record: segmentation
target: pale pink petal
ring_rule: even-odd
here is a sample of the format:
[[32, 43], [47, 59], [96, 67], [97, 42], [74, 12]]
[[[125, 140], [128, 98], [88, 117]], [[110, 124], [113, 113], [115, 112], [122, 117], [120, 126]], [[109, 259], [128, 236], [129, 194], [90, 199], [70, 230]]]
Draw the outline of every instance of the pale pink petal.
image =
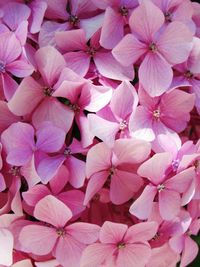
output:
[[106, 170], [110, 167], [111, 161], [111, 150], [103, 143], [99, 143], [91, 148], [88, 152], [87, 154], [86, 165], [86, 175], [88, 178], [93, 174], [100, 171], [105, 170]]
[[68, 107], [61, 103], [56, 99], [52, 97], [48, 98], [46, 98], [39, 106], [35, 111], [32, 117], [32, 121], [34, 126], [37, 128], [39, 128], [41, 124], [45, 121], [50, 121], [56, 126], [62, 129], [67, 133], [71, 127], [73, 122], [74, 116], [74, 112]]
[[135, 192], [137, 192], [140, 188], [142, 186], [143, 182], [141, 178], [135, 174], [124, 171], [116, 170], [114, 174], [113, 174], [111, 178], [110, 191], [110, 198], [111, 202], [117, 205], [122, 204], [126, 202], [130, 199], [131, 199]]
[[17, 37], [20, 42], [22, 46], [25, 46], [26, 44], [28, 29], [28, 21], [22, 21], [17, 28], [15, 32], [16, 37]]
[[129, 129], [131, 133], [131, 136], [141, 140], [149, 141], [153, 141], [155, 138], [155, 136], [152, 125], [153, 124], [152, 119], [152, 117], [150, 113], [146, 108], [147, 107], [139, 106], [136, 109], [135, 113], [132, 113], [130, 117], [129, 124]]
[[48, 47], [40, 48], [35, 54], [35, 59], [39, 70], [41, 74], [43, 79], [47, 86], [53, 86], [54, 84], [57, 80], [62, 70], [65, 66], [66, 65], [65, 62], [64, 58], [55, 48], [51, 46], [46, 46]]
[[180, 210], [181, 205], [181, 201], [180, 194], [177, 192], [171, 190], [165, 189], [159, 192], [159, 209], [161, 217], [165, 220], [173, 220]]
[[151, 255], [151, 249], [149, 245], [145, 244], [127, 244], [125, 248], [120, 250], [116, 260], [117, 266], [122, 267], [124, 266], [129, 267], [137, 266], [138, 267], [144, 267], [148, 261]]
[[147, 185], [142, 193], [133, 203], [130, 208], [130, 213], [142, 220], [146, 219], [150, 216], [152, 209], [153, 205], [153, 201], [157, 193], [157, 191], [156, 187], [148, 185]]
[[108, 49], [112, 49], [122, 38], [124, 34], [124, 22], [123, 18], [120, 13], [116, 11], [110, 7], [109, 6], [106, 10], [102, 26], [101, 34], [100, 43], [104, 48]]
[[47, 153], [51, 153], [59, 151], [62, 147], [64, 145], [66, 133], [61, 129], [57, 127], [50, 123], [47, 123], [47, 124], [38, 129], [36, 133], [37, 139], [36, 145], [38, 149], [43, 151]]
[[6, 189], [6, 185], [5, 180], [2, 174], [0, 172], [0, 192], [4, 191]]
[[110, 107], [115, 116], [117, 116], [117, 118], [126, 119], [128, 115], [130, 115], [135, 109], [138, 103], [138, 97], [137, 93], [135, 89], [129, 82], [125, 81], [118, 86], [116, 90], [114, 90], [112, 98], [110, 103]]
[[31, 252], [37, 255], [45, 255], [50, 253], [54, 247], [56, 243], [58, 236], [56, 233], [56, 229], [44, 226], [38, 225], [30, 225], [23, 227], [21, 232], [20, 233], [19, 238], [22, 248], [25, 252]]
[[50, 180], [49, 184], [51, 189], [53, 193], [54, 194], [56, 195], [62, 191], [67, 183], [68, 183], [69, 179], [69, 170], [64, 166], [66, 165], [61, 165], [56, 175]]
[[184, 267], [191, 263], [197, 256], [199, 249], [197, 244], [188, 236], [186, 236], [185, 239], [185, 244], [184, 244], [185, 246], [183, 251], [182, 254], [180, 267]]
[[27, 259], [23, 260], [17, 262], [12, 265], [12, 267], [33, 267], [32, 262], [31, 264], [31, 260], [28, 259], [26, 260]]
[[67, 158], [66, 162], [65, 163], [70, 174], [69, 179], [70, 184], [75, 188], [79, 188], [83, 186], [85, 179], [86, 176], [85, 171], [85, 162], [82, 161], [72, 156], [72, 157]]
[[46, 11], [47, 5], [44, 1], [35, 1], [31, 3], [30, 2], [31, 11], [32, 9], [30, 20], [30, 31], [32, 34], [37, 33], [39, 32], [41, 28], [41, 24], [42, 24], [45, 11]]
[[53, 196], [49, 195], [39, 201], [36, 205], [34, 211], [34, 216], [38, 219], [45, 222], [49, 223], [57, 227], [64, 227], [68, 220], [69, 222], [70, 218], [71, 220], [72, 214], [69, 208], [62, 202]]
[[151, 239], [156, 235], [158, 228], [158, 224], [155, 222], [141, 222], [130, 227], [127, 232], [124, 238], [125, 242], [132, 243], [142, 242], [147, 241]]
[[27, 204], [34, 207], [38, 201], [45, 197], [46, 196], [52, 193], [50, 191], [46, 186], [39, 184], [34, 186], [27, 191], [22, 193], [23, 198]]
[[90, 131], [94, 134], [93, 135], [99, 138], [106, 144], [111, 147], [113, 146], [115, 138], [116, 135], [119, 130], [119, 125], [118, 123], [106, 120], [100, 117], [95, 114], [90, 114], [88, 115], [89, 127]]
[[172, 236], [174, 237], [170, 238], [169, 243], [170, 246], [175, 252], [180, 253], [183, 251], [184, 245], [184, 235], [179, 235], [181, 236]]
[[166, 188], [176, 191], [180, 193], [184, 193], [189, 187], [192, 181], [194, 180], [195, 176], [195, 171], [193, 167], [191, 167], [179, 173], [168, 180], [166, 180], [164, 184], [165, 184]]
[[27, 164], [31, 159], [33, 154], [33, 152], [29, 147], [27, 147], [22, 148], [13, 148], [12, 151], [10, 151], [6, 158], [6, 161], [10, 164], [14, 166], [23, 166]]
[[86, 36], [86, 40], [88, 40], [93, 37], [93, 36], [101, 27], [103, 23], [104, 15], [104, 13], [103, 13], [98, 14], [98, 15], [83, 19], [81, 19], [79, 24], [81, 29], [83, 29], [85, 32]]
[[167, 90], [171, 83], [172, 82], [173, 74], [170, 64], [158, 54], [152, 53], [147, 53], [139, 69], [139, 78], [141, 83], [148, 94], [153, 97], [158, 96], [162, 94]]
[[102, 225], [100, 232], [100, 234], [99, 238], [102, 243], [111, 244], [116, 244], [122, 240], [123, 240], [124, 236], [128, 229], [128, 226], [124, 224], [111, 222], [107, 221]]
[[62, 264], [62, 266], [68, 266], [79, 267], [80, 265], [80, 261], [81, 255], [85, 247], [85, 245], [79, 242], [73, 238], [69, 235], [67, 235], [67, 236], [63, 238], [59, 238], [57, 245], [53, 254], [55, 254], [54, 255], [60, 264]]
[[118, 164], [122, 164], [129, 163], [134, 164], [139, 163], [145, 160], [149, 156], [151, 149], [151, 144], [144, 141], [143, 141], [132, 139], [120, 139], [116, 140], [113, 148], [113, 152], [117, 160], [113, 158], [113, 163], [115, 162]]
[[154, 36], [154, 35], [160, 28], [163, 25], [164, 21], [164, 16], [161, 10], [150, 1], [142, 1], [142, 2], [133, 12], [131, 16], [129, 21], [130, 27], [133, 33], [136, 32], [142, 39], [143, 40], [147, 42], [151, 41]]
[[147, 49], [146, 45], [141, 42], [137, 39], [132, 34], [128, 34], [113, 48], [112, 53], [115, 59], [124, 66], [128, 66], [134, 64], [147, 50]]
[[88, 71], [90, 64], [90, 58], [89, 54], [84, 51], [78, 51], [76, 52], [69, 52], [64, 55], [64, 56], [66, 63], [66, 67], [70, 68], [72, 70], [81, 76], [84, 77]]
[[[115, 249], [115, 246], [107, 244], [93, 243], [95, 244], [90, 245], [87, 247], [85, 249], [82, 254], [81, 260], [80, 267], [95, 267], [100, 266], [105, 263], [106, 259], [110, 258]], [[111, 266], [109, 267], [113, 267], [115, 266]]]
[[88, 203], [97, 192], [102, 188], [108, 177], [108, 171], [100, 171], [92, 175], [88, 183], [85, 194], [84, 205], [87, 205]]
[[160, 36], [158, 40], [157, 45], [159, 51], [170, 64], [176, 64], [184, 62], [188, 57], [192, 47], [192, 34], [189, 30], [183, 23], [177, 21], [169, 24], [166, 28], [162, 35]]
[[1, 33], [0, 51], [0, 58], [3, 62], [8, 63], [12, 62], [13, 61], [17, 58], [18, 58], [21, 53], [22, 48], [21, 47], [20, 43], [15, 36], [15, 34], [11, 32], [7, 32], [2, 34]]
[[18, 87], [18, 83], [7, 73], [5, 73], [1, 75], [2, 79], [2, 81], [3, 89], [6, 100], [8, 100], [9, 101], [12, 97], [16, 91]]
[[13, 263], [13, 255], [12, 255], [14, 243], [13, 236], [11, 232], [8, 230], [3, 228], [1, 229], [0, 230], [0, 252], [1, 250], [0, 259], [0, 264], [4, 265], [9, 266]]
[[86, 88], [83, 89], [81, 94], [80, 103], [84, 108], [84, 109], [89, 111], [92, 112], [96, 112], [103, 108], [104, 107], [110, 102], [112, 95], [112, 89], [108, 87], [102, 86], [88, 85], [88, 90], [86, 90]]
[[138, 174], [143, 177], [145, 177], [150, 180], [150, 181], [156, 185], [159, 185], [164, 179], [165, 172], [167, 169], [167, 168], [171, 166], [172, 158], [171, 154], [167, 152], [162, 152], [164, 153], [158, 153], [142, 164], [138, 169]]
[[22, 116], [32, 112], [34, 109], [40, 102], [44, 97], [44, 95], [40, 84], [36, 82], [35, 81], [32, 77], [25, 77], [27, 78], [23, 79], [13, 96], [8, 103], [8, 108], [15, 114], [19, 116]]
[[76, 222], [66, 227], [66, 229], [69, 235], [70, 235], [75, 239], [80, 242], [84, 244], [91, 244], [97, 241], [99, 236], [99, 234], [100, 226], [93, 224], [86, 223], [80, 222]]
[[32, 74], [34, 70], [33, 66], [28, 63], [27, 61], [23, 60], [17, 60], [12, 62], [8, 64], [7, 63], [6, 70], [14, 75], [14, 76], [19, 77], [24, 77], [28, 76]]
[[84, 30], [80, 29], [78, 29], [76, 30], [67, 31], [57, 32], [55, 35], [56, 43], [58, 47], [59, 48], [64, 52], [68, 52], [82, 50], [87, 50], [86, 41], [87, 43]]

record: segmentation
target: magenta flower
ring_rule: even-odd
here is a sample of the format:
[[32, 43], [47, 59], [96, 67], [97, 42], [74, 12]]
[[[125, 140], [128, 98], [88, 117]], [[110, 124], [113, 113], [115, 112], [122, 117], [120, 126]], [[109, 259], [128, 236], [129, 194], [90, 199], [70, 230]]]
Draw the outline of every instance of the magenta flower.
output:
[[[135, 165], [145, 160], [148, 156], [150, 152], [150, 144], [142, 141], [130, 139], [119, 139], [116, 140], [112, 149], [108, 147], [103, 143], [100, 143], [94, 146], [88, 151], [86, 163], [86, 176], [90, 179], [87, 186], [86, 193], [84, 203], [87, 204], [91, 199], [104, 185], [108, 178], [110, 179], [110, 200], [115, 204], [121, 204], [127, 201], [139, 190], [143, 183], [141, 178], [133, 172]], [[131, 165], [133, 169], [131, 172]]]
[[144, 267], [148, 261], [151, 255], [151, 249], [147, 241], [154, 237], [156, 233], [157, 229], [157, 224], [154, 222], [149, 222], [139, 223], [128, 228], [128, 226], [123, 224], [110, 222], [106, 221], [101, 228], [99, 238], [100, 242], [88, 246], [83, 252], [81, 260], [81, 267], [101, 266], [120, 267], [124, 266], [129, 267]]
[[145, 187], [141, 195], [135, 200], [130, 208], [130, 212], [134, 215], [141, 219], [147, 219], [150, 215], [152, 210], [153, 202], [156, 196], [158, 196], [159, 210], [161, 217], [165, 220], [172, 220], [179, 212], [181, 207], [187, 204], [191, 199], [194, 194], [194, 187], [191, 193], [189, 189], [188, 201], [181, 199], [181, 194], [187, 192], [194, 179], [195, 175], [194, 167], [189, 168], [179, 173], [172, 177], [168, 177], [167, 175], [172, 162], [172, 158], [170, 154], [166, 152], [167, 153], [160, 153], [156, 154], [151, 158], [145, 162], [139, 167], [138, 172], [139, 175], [148, 179], [149, 180], [149, 184], [145, 186]]
[[184, 62], [188, 58], [192, 43], [192, 34], [184, 24], [180, 22], [171, 22], [166, 28], [162, 28], [165, 19], [161, 10], [149, 1], [142, 1], [139, 7], [134, 10], [130, 18], [129, 23], [132, 33], [133, 34], [127, 34], [112, 51], [113, 55], [122, 65], [127, 66], [137, 62], [140, 58], [142, 62], [139, 68], [139, 80], [145, 89], [152, 97], [161, 95], [163, 93], [168, 89], [172, 81], [173, 76], [172, 67], [173, 65]]
[[19, 238], [21, 244], [25, 252], [31, 252], [37, 255], [46, 255], [52, 252], [52, 253], [58, 261], [64, 267], [71, 266], [75, 267], [79, 267], [80, 258], [83, 251], [87, 244], [90, 244], [97, 241], [99, 232], [99, 226], [86, 223], [77, 222], [70, 225], [66, 225], [71, 218], [72, 214], [69, 208], [62, 202], [58, 200], [54, 197], [49, 195], [45, 197], [37, 203], [34, 212], [34, 217], [43, 222], [47, 224], [47, 226], [45, 225], [34, 224], [23, 227], [20, 233]]

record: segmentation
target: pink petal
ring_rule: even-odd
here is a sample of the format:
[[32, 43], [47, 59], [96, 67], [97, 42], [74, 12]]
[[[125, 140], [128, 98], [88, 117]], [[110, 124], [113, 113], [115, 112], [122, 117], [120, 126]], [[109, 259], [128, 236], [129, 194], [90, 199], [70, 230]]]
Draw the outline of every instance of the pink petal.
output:
[[148, 94], [153, 97], [158, 96], [162, 94], [167, 90], [171, 83], [172, 82], [173, 74], [170, 64], [158, 54], [151, 53], [147, 53], [139, 69], [139, 78], [141, 83]]
[[29, 147], [25, 147], [23, 148], [17, 148], [12, 150], [7, 156], [6, 161], [10, 164], [14, 166], [23, 166], [27, 164], [31, 159], [33, 154], [33, 152]]
[[66, 227], [67, 232], [75, 239], [80, 242], [84, 244], [91, 244], [97, 241], [98, 240], [100, 227], [98, 225], [86, 223], [80, 222], [76, 222]]
[[147, 42], [152, 41], [152, 37], [153, 38], [155, 33], [160, 29], [164, 22], [164, 16], [161, 10], [151, 2], [149, 1], [142, 1], [142, 2], [133, 12], [130, 18], [129, 22], [132, 32], [136, 32], [142, 39], [142, 40]]
[[122, 240], [123, 240], [125, 233], [127, 232], [128, 226], [124, 224], [111, 222], [107, 221], [102, 225], [100, 232], [100, 236], [99, 238], [101, 242], [101, 243], [112, 244], [116, 244]]
[[55, 254], [54, 255], [58, 261], [58, 262], [64, 266], [68, 266], [79, 267], [80, 265], [80, 261], [81, 255], [85, 247], [85, 245], [77, 241], [73, 238], [71, 236], [67, 235], [67, 236], [63, 238], [59, 238], [57, 245], [53, 254]]
[[12, 255], [14, 243], [13, 236], [11, 232], [8, 230], [3, 228], [1, 229], [0, 230], [0, 249], [1, 253], [0, 258], [0, 264], [8, 266], [12, 265], [13, 261], [13, 255]]
[[116, 160], [113, 156], [113, 163], [118, 164], [123, 164], [127, 163], [134, 164], [139, 163], [143, 161], [149, 156], [151, 150], [151, 146], [148, 142], [132, 139], [119, 139], [117, 140], [116, 140], [113, 148], [113, 152], [116, 158], [117, 158]]
[[32, 2], [30, 5], [32, 11], [30, 19], [30, 31], [32, 34], [37, 33], [40, 31], [42, 22], [43, 22], [44, 13], [45, 13], [47, 6], [46, 2], [34, 1], [36, 2]]
[[65, 66], [65, 61], [63, 57], [55, 48], [51, 46], [46, 46], [48, 47], [40, 48], [35, 54], [35, 58], [38, 68], [38, 69], [41, 74], [43, 79], [47, 86], [53, 86], [54, 84], [57, 80], [62, 70]]
[[135, 89], [129, 82], [125, 81], [118, 86], [116, 90], [114, 90], [112, 98], [110, 103], [110, 107], [115, 116], [117, 116], [117, 118], [126, 119], [128, 115], [129, 115], [136, 110], [135, 109], [138, 103], [138, 97], [137, 93]]
[[123, 18], [120, 13], [116, 11], [110, 7], [109, 6], [106, 10], [104, 17], [101, 33], [100, 43], [104, 48], [108, 49], [112, 49], [122, 38], [124, 34], [124, 23]]
[[9, 101], [12, 97], [16, 91], [18, 87], [18, 84], [9, 74], [5, 73], [1, 75], [2, 79], [2, 81], [3, 89], [6, 100], [8, 100]]
[[6, 70], [14, 75], [14, 76], [19, 77], [24, 77], [28, 76], [32, 74], [34, 70], [32, 65], [31, 65], [27, 62], [24, 60], [17, 60], [12, 62], [8, 64], [7, 63]]
[[116, 260], [117, 266], [122, 267], [124, 266], [129, 267], [137, 266], [138, 267], [144, 267], [148, 261], [151, 255], [151, 249], [149, 245], [140, 243], [138, 244], [127, 244], [124, 249], [119, 250], [119, 253]]
[[58, 236], [55, 229], [53, 228], [48, 227], [39, 225], [29, 225], [24, 227], [23, 227], [21, 233], [20, 231], [19, 240], [20, 242], [24, 251], [27, 252], [31, 252], [37, 255], [45, 255], [50, 253], [54, 247], [56, 243]]
[[100, 171], [92, 175], [88, 183], [85, 194], [84, 205], [87, 205], [88, 203], [97, 192], [102, 188], [104, 184], [107, 179], [108, 175], [108, 171]]
[[22, 193], [23, 198], [27, 204], [34, 207], [37, 203], [40, 200], [51, 193], [49, 189], [45, 186], [40, 184], [34, 186], [27, 191]]
[[186, 236], [185, 239], [185, 244], [184, 244], [185, 246], [183, 251], [182, 254], [180, 267], [184, 267], [191, 263], [197, 256], [199, 249], [197, 244], [188, 236]]
[[65, 165], [61, 165], [57, 173], [49, 183], [50, 186], [53, 193], [54, 194], [56, 195], [62, 191], [67, 183], [68, 183], [69, 179], [69, 172], [67, 168], [66, 169]]
[[147, 107], [139, 106], [136, 109], [135, 113], [134, 113], [130, 116], [129, 125], [130, 133], [131, 131], [131, 136], [136, 138], [139, 139], [147, 141], [153, 141], [155, 138], [155, 136], [152, 125], [153, 124], [152, 120], [151, 115], [147, 109], [145, 108]]
[[0, 51], [0, 58], [3, 62], [8, 63], [12, 62], [13, 61], [17, 58], [18, 58], [21, 53], [21, 47], [20, 43], [15, 36], [15, 34], [11, 32], [8, 32], [1, 34]]
[[159, 209], [161, 217], [165, 220], [172, 220], [177, 215], [180, 210], [181, 205], [181, 201], [180, 194], [174, 191], [166, 189], [165, 189], [160, 192], [159, 193]]
[[16, 37], [17, 37], [23, 47], [26, 43], [28, 30], [28, 21], [22, 21], [17, 28], [15, 32]]
[[89, 127], [90, 131], [94, 134], [93, 135], [99, 138], [107, 145], [111, 147], [113, 146], [115, 138], [116, 135], [119, 130], [119, 124], [111, 121], [106, 120], [100, 117], [95, 114], [90, 114], [88, 115]]
[[69, 52], [79, 50], [87, 50], [86, 41], [87, 43], [84, 30], [80, 29], [76, 29], [76, 30], [67, 31], [57, 32], [55, 35], [56, 43], [58, 47], [59, 48], [64, 52]]
[[75, 188], [79, 188], [83, 186], [85, 179], [86, 176], [85, 171], [85, 162], [82, 161], [74, 157], [70, 157], [66, 160], [65, 165], [66, 165], [68, 170], [69, 170], [70, 175], [69, 180], [70, 184]]
[[141, 222], [130, 227], [127, 232], [124, 238], [125, 242], [132, 243], [143, 242], [147, 241], [151, 239], [156, 235], [158, 228], [158, 224], [155, 222]]
[[171, 166], [172, 159], [171, 154], [167, 152], [162, 152], [164, 153], [158, 153], [142, 164], [138, 169], [138, 174], [143, 177], [145, 177], [150, 180], [150, 181], [156, 185], [159, 185], [164, 179], [164, 175], [167, 168]]
[[149, 185], [147, 185], [142, 193], [133, 203], [130, 208], [130, 213], [142, 220], [148, 219], [151, 213], [153, 205], [153, 201], [157, 193], [157, 189], [153, 186]]
[[132, 198], [133, 194], [139, 190], [143, 183], [141, 178], [135, 174], [124, 171], [116, 170], [114, 174], [111, 178], [110, 191], [110, 196], [111, 202], [117, 205], [125, 203], [127, 201]]
[[195, 171], [193, 167], [190, 168], [185, 170], [179, 173], [168, 180], [164, 183], [166, 187], [167, 188], [175, 191], [180, 193], [184, 193], [188, 188], [193, 180], [194, 180], [195, 176]]
[[22, 116], [32, 112], [34, 109], [40, 102], [44, 97], [44, 95], [42, 91], [41, 85], [35, 81], [32, 77], [25, 77], [27, 78], [23, 79], [13, 96], [8, 103], [8, 106], [11, 111], [15, 114], [19, 116]]
[[161, 35], [158, 40], [157, 45], [159, 51], [170, 64], [176, 64], [184, 62], [188, 57], [192, 47], [192, 35], [188, 28], [182, 23], [177, 21], [169, 24]]
[[36, 144], [37, 148], [47, 153], [51, 153], [59, 151], [62, 147], [64, 145], [66, 133], [61, 129], [57, 127], [56, 127], [51, 123], [46, 123], [46, 126], [45, 124], [38, 129], [36, 133], [37, 138], [37, 142]]
[[32, 121], [34, 126], [39, 129], [41, 123], [45, 121], [50, 121], [56, 126], [62, 129], [66, 132], [68, 132], [72, 125], [74, 117], [74, 112], [68, 107], [59, 102], [58, 100], [52, 97], [48, 98], [46, 98], [39, 106], [35, 111], [32, 117]]
[[66, 20], [68, 17], [68, 15], [66, 11], [67, 0], [60, 0], [57, 4], [55, 1], [51, 0], [45, 0], [45, 3], [46, 1], [48, 7], [45, 15], [46, 15], [47, 18], [55, 19], [59, 19]]
[[128, 66], [134, 64], [147, 50], [146, 45], [141, 42], [137, 39], [132, 34], [128, 34], [113, 48], [112, 53], [115, 59], [124, 66]]
[[81, 76], [84, 77], [88, 71], [90, 64], [90, 58], [89, 54], [88, 54], [84, 51], [79, 51], [75, 52], [69, 52], [64, 55], [64, 56], [66, 63], [66, 67], [70, 68], [72, 70]]
[[72, 215], [72, 214], [69, 208], [62, 202], [53, 196], [49, 195], [39, 201], [36, 205], [34, 211], [34, 216], [38, 219], [45, 222], [49, 223], [57, 227], [62, 227], [71, 219]]
[[88, 152], [86, 162], [86, 176], [89, 178], [91, 175], [100, 171], [108, 169], [110, 167], [111, 155], [111, 150], [103, 143], [99, 143], [91, 148]]
[[[95, 243], [86, 247], [82, 254], [81, 260], [80, 267], [95, 267], [100, 266], [106, 262], [106, 259], [109, 259], [114, 251], [115, 249], [116, 248], [112, 245], [106, 244]], [[115, 267], [113, 266], [108, 266], [111, 267]]]
[[7, 102], [3, 101], [0, 101], [0, 133], [1, 133], [5, 130], [13, 123], [17, 122], [20, 119], [12, 113], [10, 111], [8, 108]]

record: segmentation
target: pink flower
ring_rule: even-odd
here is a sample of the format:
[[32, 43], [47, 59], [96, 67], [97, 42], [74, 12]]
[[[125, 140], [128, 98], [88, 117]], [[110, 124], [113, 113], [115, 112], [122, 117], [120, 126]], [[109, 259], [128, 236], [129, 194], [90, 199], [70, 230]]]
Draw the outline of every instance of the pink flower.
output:
[[[150, 215], [152, 210], [153, 202], [156, 196], [158, 196], [159, 210], [161, 217], [165, 220], [172, 220], [179, 212], [181, 207], [187, 204], [191, 199], [194, 194], [194, 184], [193, 186], [193, 190], [189, 191], [189, 197], [186, 193], [195, 178], [195, 174], [194, 167], [189, 168], [171, 177], [170, 175], [168, 178], [170, 167], [171, 169], [172, 157], [168, 152], [156, 154], [151, 158], [142, 164], [138, 169], [138, 174], [143, 177], [147, 178], [149, 180], [149, 184], [145, 186], [145, 187], [141, 195], [135, 200], [130, 208], [130, 212], [134, 215], [140, 219], [147, 219]], [[185, 199], [180, 197], [183, 193], [183, 197], [185, 192]]]
[[124, 81], [114, 90], [110, 104], [105, 107], [95, 114], [89, 114], [88, 117], [89, 123], [89, 127], [91, 131], [95, 136], [99, 138], [109, 146], [113, 146], [115, 138], [124, 138], [130, 136], [128, 128], [129, 121], [130, 117], [134, 115], [138, 102], [138, 98], [137, 93], [134, 87], [128, 82]]
[[52, 252], [52, 253], [63, 267], [68, 267], [69, 265], [75, 267], [79, 267], [79, 264], [82, 252], [88, 243], [89, 244], [95, 242], [98, 238], [99, 226], [86, 223], [79, 222], [66, 226], [67, 222], [71, 219], [72, 215], [71, 211], [65, 204], [50, 195], [45, 197], [37, 203], [34, 212], [34, 216], [39, 220], [45, 222], [49, 226], [33, 224], [23, 227], [21, 233], [20, 231], [19, 239], [23, 247], [25, 252], [31, 252], [37, 255], [46, 255]]
[[157, 230], [157, 224], [154, 222], [149, 222], [139, 223], [128, 228], [128, 226], [123, 224], [110, 222], [106, 221], [101, 228], [99, 238], [100, 242], [88, 246], [84, 251], [81, 260], [81, 267], [91, 267], [93, 266], [98, 267], [103, 266], [116, 267], [120, 267], [124, 266], [129, 267], [144, 267], [148, 261], [151, 255], [151, 249], [147, 241], [151, 239], [155, 234]]
[[193, 94], [189, 94], [183, 91], [179, 90], [172, 90], [166, 93], [159, 97], [150, 97], [141, 87], [139, 90], [139, 97], [140, 105], [136, 109], [135, 114], [131, 118], [129, 122], [129, 128], [131, 133], [132, 131], [132, 136], [141, 139], [148, 141], [153, 141], [157, 142], [157, 138], [160, 134], [164, 134], [172, 138], [176, 141], [178, 137], [176, 133], [183, 131], [186, 126], [190, 118], [189, 112], [191, 111], [194, 105], [194, 101], [195, 99]]
[[103, 143], [100, 143], [94, 146], [88, 151], [86, 163], [86, 176], [90, 179], [87, 186], [86, 193], [84, 203], [87, 204], [91, 199], [103, 186], [108, 179], [110, 179], [110, 197], [111, 201], [115, 204], [121, 204], [127, 201], [132, 197], [134, 193], [138, 191], [142, 185], [142, 180], [139, 176], [134, 173], [134, 165], [138, 164], [145, 160], [148, 156], [150, 152], [150, 144], [142, 141], [130, 139], [120, 139], [116, 140], [112, 149], [108, 147]]
[[145, 89], [152, 97], [161, 95], [163, 93], [168, 89], [172, 81], [173, 75], [171, 66], [185, 61], [189, 55], [192, 43], [192, 34], [184, 24], [180, 22], [171, 22], [166, 28], [162, 29], [165, 19], [161, 10], [150, 1], [142, 1], [139, 7], [134, 10], [130, 18], [129, 23], [132, 33], [126, 35], [112, 51], [113, 55], [122, 65], [127, 66], [137, 62], [140, 58], [142, 62], [139, 68], [139, 80]]

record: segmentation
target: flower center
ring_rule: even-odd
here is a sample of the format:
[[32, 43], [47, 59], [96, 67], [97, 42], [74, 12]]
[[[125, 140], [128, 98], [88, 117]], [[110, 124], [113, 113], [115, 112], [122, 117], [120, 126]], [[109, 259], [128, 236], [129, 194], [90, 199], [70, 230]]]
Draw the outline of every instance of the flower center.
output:
[[88, 49], [86, 53], [90, 55], [92, 58], [96, 53], [96, 49], [93, 47], [88, 47]]
[[122, 249], [126, 247], [126, 244], [122, 242], [121, 242], [117, 245], [118, 249]]
[[119, 124], [119, 129], [122, 130], [126, 129], [128, 125], [127, 121], [126, 120], [122, 120]]
[[53, 94], [55, 90], [53, 88], [49, 87], [44, 87], [43, 91], [45, 96], [52, 96], [52, 94]]
[[176, 159], [172, 161], [172, 167], [173, 171], [177, 171], [180, 161], [179, 159]]
[[0, 73], [4, 73], [5, 71], [5, 63], [2, 61], [0, 61]]
[[160, 192], [165, 189], [165, 186], [162, 184], [158, 185], [157, 188], [158, 192]]
[[65, 148], [64, 152], [62, 153], [66, 156], [73, 154], [72, 153], [71, 149], [69, 148]]
[[80, 108], [78, 104], [70, 104], [69, 106], [71, 110], [72, 110], [77, 113], [80, 111]]
[[172, 22], [172, 13], [170, 12], [166, 12], [164, 13], [165, 19], [165, 21], [168, 22]]
[[115, 174], [115, 167], [111, 167], [109, 170], [109, 174], [110, 176]]
[[124, 7], [126, 6], [121, 6], [119, 10], [119, 13], [123, 16], [128, 16], [128, 12], [129, 14], [128, 9], [129, 8]]
[[184, 75], [187, 79], [191, 79], [195, 76], [194, 75], [191, 71], [187, 70]]
[[58, 228], [57, 227], [56, 232], [59, 237], [64, 237], [66, 234], [66, 232], [64, 228]]
[[74, 26], [78, 26], [76, 25], [78, 24], [80, 20], [79, 19], [76, 15], [70, 15], [69, 20], [70, 24]]
[[155, 109], [157, 110], [154, 110], [152, 114], [153, 114], [153, 117], [157, 120], [160, 118], [161, 114], [160, 110], [159, 109]]
[[18, 166], [12, 166], [9, 171], [10, 174], [14, 176], [19, 177], [21, 176], [20, 171], [20, 167]]
[[152, 52], [156, 52], [157, 51], [157, 47], [155, 43], [153, 43], [153, 42], [149, 44], [149, 50]]

